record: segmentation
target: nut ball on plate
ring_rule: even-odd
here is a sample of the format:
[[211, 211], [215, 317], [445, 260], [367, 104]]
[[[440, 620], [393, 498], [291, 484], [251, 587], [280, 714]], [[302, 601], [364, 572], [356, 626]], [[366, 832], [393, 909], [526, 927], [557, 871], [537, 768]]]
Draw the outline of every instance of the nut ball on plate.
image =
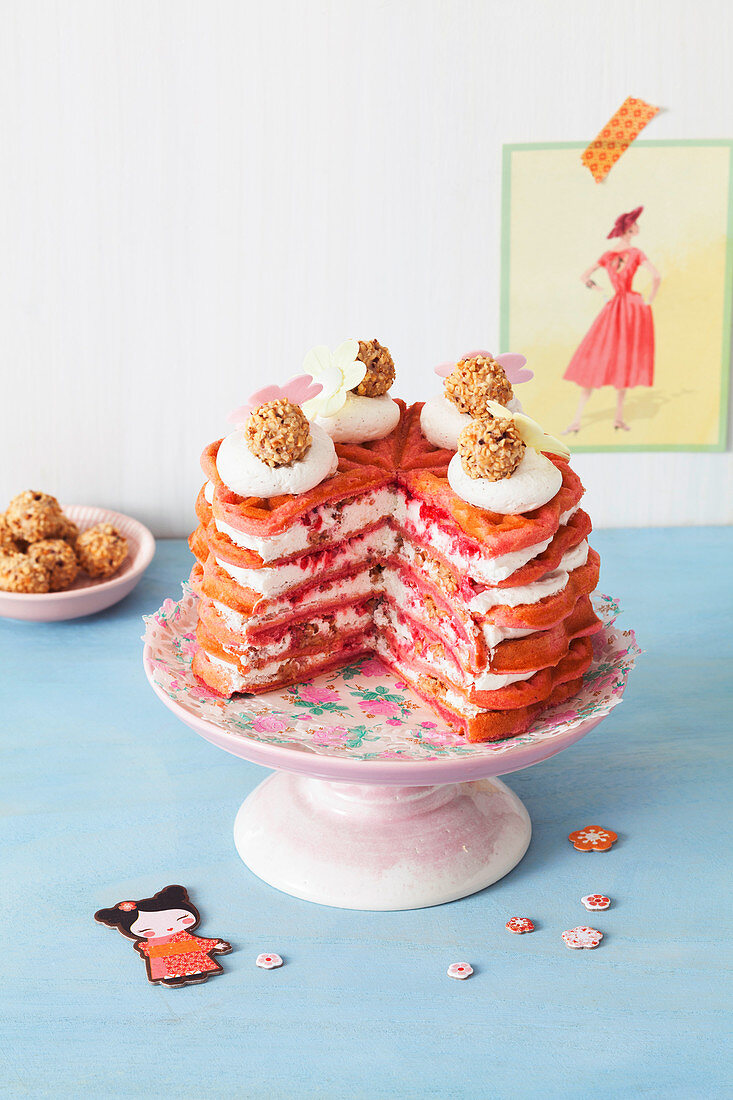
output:
[[78, 563], [73, 547], [61, 538], [42, 540], [30, 545], [28, 549], [28, 556], [31, 561], [44, 567], [47, 571], [50, 591], [58, 591], [66, 589], [74, 583], [79, 571]]
[[103, 578], [112, 576], [124, 562], [128, 551], [127, 540], [109, 523], [94, 526], [83, 532], [76, 541], [76, 555], [80, 566], [90, 577]]
[[25, 546], [25, 542], [14, 537], [11, 532], [4, 514], [0, 514], [0, 554], [6, 555], [20, 553], [24, 552]]
[[27, 490], [17, 495], [10, 503], [5, 514], [5, 518], [11, 535], [15, 538], [30, 542], [55, 537], [62, 527], [64, 517], [57, 499], [51, 495], [35, 490]]
[[17, 553], [0, 556], [0, 591], [16, 593], [47, 593], [49, 589], [49, 574], [44, 565], [34, 561], [27, 554]]

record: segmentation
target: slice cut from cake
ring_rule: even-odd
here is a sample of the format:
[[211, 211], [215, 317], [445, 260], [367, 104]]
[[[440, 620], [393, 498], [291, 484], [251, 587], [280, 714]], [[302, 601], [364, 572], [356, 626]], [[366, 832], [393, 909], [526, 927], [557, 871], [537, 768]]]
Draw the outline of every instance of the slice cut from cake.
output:
[[[349, 389], [340, 408], [331, 392], [324, 416], [316, 411], [306, 429], [286, 396], [253, 409], [241, 430], [207, 447], [201, 459], [206, 481], [196, 503], [199, 525], [189, 541], [196, 560], [190, 580], [199, 597], [198, 646], [193, 663], [195, 674], [223, 696], [280, 689], [374, 653], [442, 717], [473, 741], [494, 740], [524, 732], [540, 711], [575, 694], [591, 659], [590, 635], [600, 626], [588, 599], [598, 580], [599, 558], [586, 542], [592, 524], [580, 505], [583, 488], [557, 443], [521, 414], [491, 403], [491, 380], [498, 377], [505, 400], [508, 382], [495, 366], [481, 364], [476, 373], [485, 387], [484, 417], [468, 416], [458, 452], [435, 444], [426, 436], [422, 405], [391, 401], [383, 387], [390, 374], [381, 344], [351, 341], [341, 356]], [[453, 389], [465, 395], [466, 368]]]

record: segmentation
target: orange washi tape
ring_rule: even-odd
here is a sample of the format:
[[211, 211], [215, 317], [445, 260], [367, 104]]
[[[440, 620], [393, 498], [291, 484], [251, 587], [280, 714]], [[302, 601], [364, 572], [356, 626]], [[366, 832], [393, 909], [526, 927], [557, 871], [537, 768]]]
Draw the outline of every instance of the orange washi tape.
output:
[[601, 182], [647, 124], [658, 114], [660, 109], [640, 99], [628, 97], [592, 142], [587, 147], [580, 158], [588, 168], [596, 182]]

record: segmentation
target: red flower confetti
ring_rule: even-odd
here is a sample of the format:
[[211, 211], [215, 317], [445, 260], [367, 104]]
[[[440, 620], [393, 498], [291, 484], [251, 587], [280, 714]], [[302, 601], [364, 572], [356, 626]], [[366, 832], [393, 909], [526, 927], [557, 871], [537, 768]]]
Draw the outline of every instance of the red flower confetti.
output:
[[473, 973], [473, 968], [467, 963], [463, 962], [461, 963], [453, 963], [448, 967], [447, 974], [449, 977], [460, 980], [464, 980], [470, 977]]
[[568, 838], [578, 851], [588, 851], [592, 850], [601, 851], [608, 850], [618, 838], [616, 833], [597, 826], [588, 826], [580, 830], [575, 831], [569, 834]]
[[534, 925], [531, 919], [524, 917], [515, 917], [507, 921], [505, 926], [510, 932], [519, 934], [524, 933], [528, 933], [534, 931]]
[[584, 896], [581, 900], [585, 908], [590, 911], [603, 910], [608, 909], [611, 903], [610, 898], [601, 894], [591, 894], [593, 895]]
[[261, 953], [256, 960], [256, 965], [261, 968], [267, 969], [280, 968], [283, 964], [283, 960], [277, 953]]
[[583, 926], [579, 926], [563, 932], [562, 937], [567, 947], [574, 949], [581, 949], [585, 948], [589, 949], [596, 948], [604, 935], [598, 930]]

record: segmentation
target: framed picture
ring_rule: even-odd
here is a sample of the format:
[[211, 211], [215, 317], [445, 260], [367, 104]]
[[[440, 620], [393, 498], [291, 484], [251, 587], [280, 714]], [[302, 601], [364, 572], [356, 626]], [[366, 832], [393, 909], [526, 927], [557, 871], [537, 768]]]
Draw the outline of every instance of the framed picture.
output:
[[724, 450], [726, 443], [733, 276], [733, 141], [635, 141], [599, 185], [579, 160], [586, 143], [521, 144], [504, 146], [501, 335], [502, 349], [522, 352], [535, 373], [528, 408], [551, 433], [564, 433], [573, 450]]

